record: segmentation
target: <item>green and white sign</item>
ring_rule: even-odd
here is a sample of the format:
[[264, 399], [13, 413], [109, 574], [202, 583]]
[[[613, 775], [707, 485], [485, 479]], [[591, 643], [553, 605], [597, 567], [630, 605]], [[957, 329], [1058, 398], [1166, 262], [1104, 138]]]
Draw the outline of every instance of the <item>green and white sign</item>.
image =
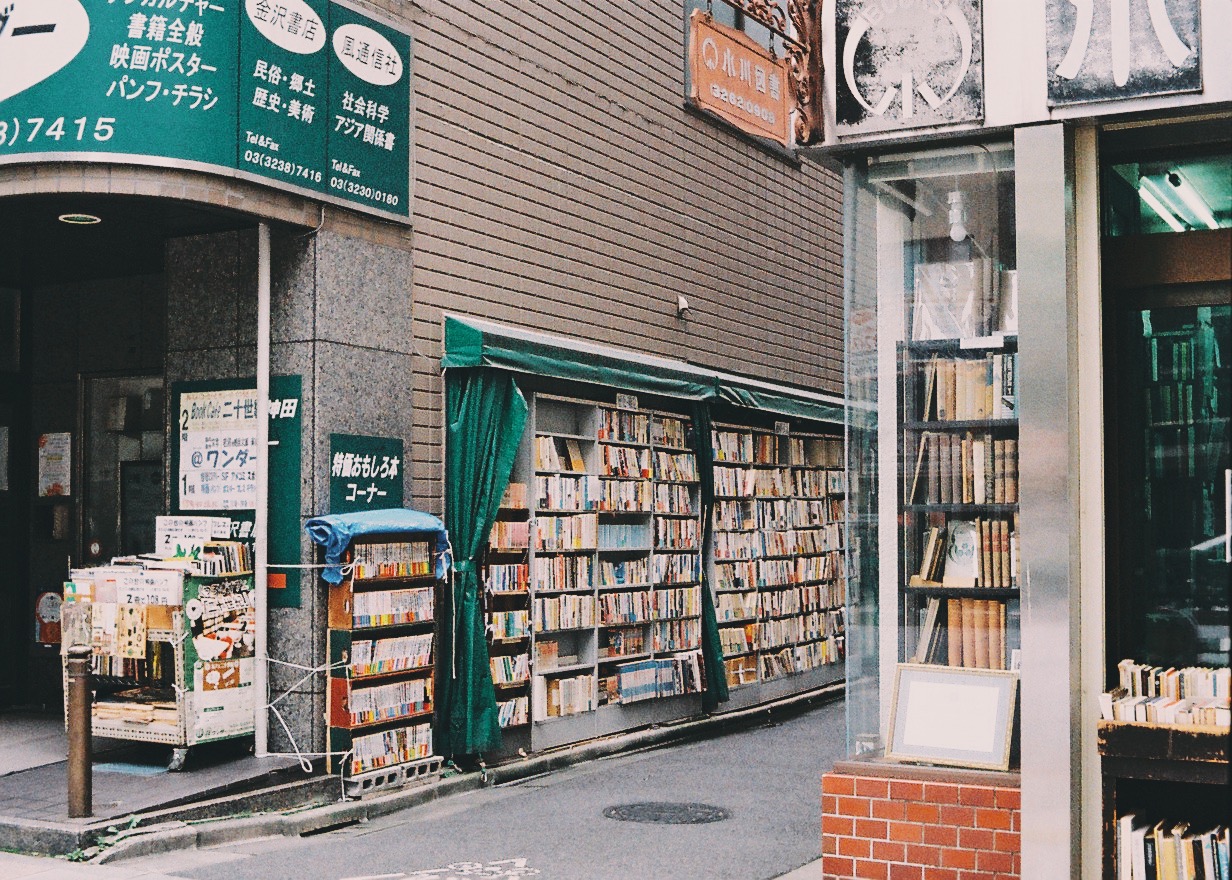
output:
[[409, 217], [411, 40], [408, 35], [330, 0], [3, 0], [0, 4], [0, 164], [45, 159], [117, 161], [196, 168], [253, 179], [404, 220]]
[[341, 513], [403, 507], [404, 450], [403, 439], [330, 433], [330, 513]]

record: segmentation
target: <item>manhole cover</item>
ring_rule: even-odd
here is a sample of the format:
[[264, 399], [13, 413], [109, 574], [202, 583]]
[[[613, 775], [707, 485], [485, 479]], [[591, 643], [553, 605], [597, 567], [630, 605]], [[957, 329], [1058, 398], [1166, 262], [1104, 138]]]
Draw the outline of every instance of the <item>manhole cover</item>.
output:
[[678, 803], [651, 802], [619, 805], [606, 808], [603, 812], [604, 817], [619, 820], [655, 824], [701, 824], [721, 821], [730, 818], [731, 814], [729, 810], [720, 807], [699, 803]]

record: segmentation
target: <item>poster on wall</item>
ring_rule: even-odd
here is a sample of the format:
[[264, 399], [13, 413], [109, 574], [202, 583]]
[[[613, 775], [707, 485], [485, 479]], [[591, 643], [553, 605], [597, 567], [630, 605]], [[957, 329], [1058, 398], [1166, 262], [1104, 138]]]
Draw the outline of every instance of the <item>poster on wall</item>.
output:
[[951, 0], [947, 3], [901, 3], [896, 0], [836, 0], [835, 13], [836, 64], [829, 66], [834, 72], [836, 88], [836, 129], [841, 136], [979, 122], [984, 118], [984, 77], [982, 0]]
[[403, 441], [399, 438], [392, 438], [342, 434], [330, 434], [330, 513], [340, 513], [379, 509], [403, 507]]
[[258, 410], [255, 389], [187, 392], [181, 395], [178, 416], [179, 452], [178, 497], [180, 510], [250, 510], [255, 508], [257, 496], [256, 471], [260, 452], [257, 447]]
[[1125, 0], [1109, 3], [1092, 0], [1046, 0], [1048, 87], [1048, 104], [1053, 106], [1202, 91], [1200, 0]]
[[[221, 452], [211, 457], [209, 451], [219, 449], [218, 436], [210, 431], [237, 431], [236, 441], [247, 438], [249, 447], [255, 457], [257, 428], [255, 379], [178, 382], [172, 385], [172, 405], [181, 422], [171, 447], [171, 470], [179, 476], [172, 498], [173, 514], [226, 513], [232, 540], [252, 540], [256, 498], [255, 461], [250, 455], [244, 466], [253, 473], [248, 479], [205, 479], [229, 461]], [[266, 415], [269, 420], [268, 474], [269, 512], [268, 524], [269, 598], [270, 607], [300, 607], [300, 572], [294, 568], [279, 569], [280, 565], [300, 564], [301, 544], [300, 520], [302, 435], [302, 380], [301, 376], [272, 376]], [[185, 491], [190, 488], [226, 482], [243, 489], [233, 493]], [[224, 506], [223, 500], [244, 499], [246, 506]], [[225, 418], [221, 405], [230, 404], [232, 417]], [[200, 453], [200, 467], [194, 467], [193, 452]], [[200, 427], [202, 431], [183, 431], [184, 425]], [[233, 418], [237, 404], [243, 419]], [[238, 458], [227, 467], [237, 468]]]
[[71, 442], [72, 436], [70, 432], [43, 433], [38, 440], [37, 490], [39, 498], [71, 495], [71, 477], [72, 471]]

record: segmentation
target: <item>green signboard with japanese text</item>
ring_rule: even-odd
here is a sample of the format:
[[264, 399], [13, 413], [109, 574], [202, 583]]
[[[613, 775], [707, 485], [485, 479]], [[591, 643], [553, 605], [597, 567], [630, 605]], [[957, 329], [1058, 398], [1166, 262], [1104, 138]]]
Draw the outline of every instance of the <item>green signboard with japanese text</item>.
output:
[[330, 514], [403, 507], [403, 474], [404, 446], [401, 438], [392, 438], [330, 433]]
[[53, 159], [129, 162], [199, 169], [252, 179], [404, 220], [410, 216], [410, 81], [412, 49], [410, 36], [332, 0], [3, 0], [0, 4], [0, 164]]

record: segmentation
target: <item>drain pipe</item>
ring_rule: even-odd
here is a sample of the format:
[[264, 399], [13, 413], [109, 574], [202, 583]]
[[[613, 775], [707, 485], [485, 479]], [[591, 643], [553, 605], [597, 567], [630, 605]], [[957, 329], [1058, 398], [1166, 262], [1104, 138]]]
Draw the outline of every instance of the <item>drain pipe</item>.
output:
[[258, 226], [258, 254], [256, 394], [258, 409], [255, 518], [254, 528], [255, 622], [255, 644], [256, 664], [254, 672], [255, 753], [258, 758], [268, 756], [268, 706], [269, 698], [268, 673], [268, 548], [269, 458], [270, 316], [270, 227], [262, 221]]

